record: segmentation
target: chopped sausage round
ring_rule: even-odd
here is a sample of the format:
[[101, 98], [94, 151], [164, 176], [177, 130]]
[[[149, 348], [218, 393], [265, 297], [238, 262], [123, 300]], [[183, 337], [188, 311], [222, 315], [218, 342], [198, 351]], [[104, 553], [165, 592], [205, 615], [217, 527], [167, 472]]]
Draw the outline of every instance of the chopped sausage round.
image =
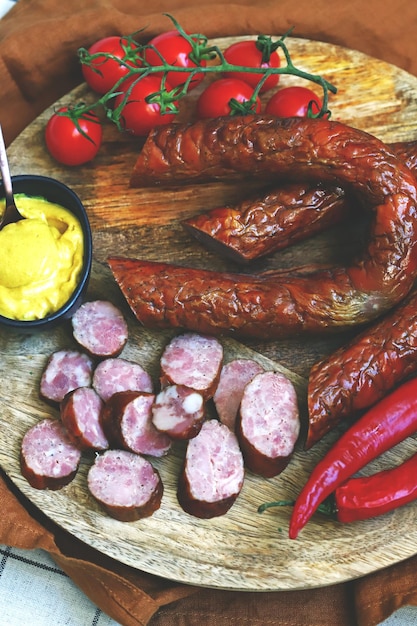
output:
[[243, 454], [246, 467], [255, 473], [267, 477], [273, 477], [284, 470], [290, 459], [300, 432], [300, 424], [298, 404], [295, 388], [290, 380], [280, 373], [268, 371], [256, 375], [246, 386], [242, 398], [237, 423], [237, 435]]
[[118, 357], [105, 359], [98, 364], [94, 371], [92, 384], [94, 388], [103, 400], [106, 401], [114, 394], [122, 391], [142, 391], [151, 393], [153, 390], [153, 384], [150, 376], [139, 363]]
[[71, 440], [82, 450], [104, 450], [108, 448], [109, 444], [102, 428], [100, 419], [102, 410], [104, 405], [103, 401], [97, 393], [92, 387], [80, 387], [66, 394], [60, 406], [60, 414], [61, 420], [65, 427]]
[[156, 429], [152, 421], [152, 407], [155, 399], [155, 395], [145, 392], [126, 391], [114, 394], [106, 403], [101, 414], [101, 422], [105, 433], [112, 447], [119, 447], [138, 454], [143, 454], [158, 457], [164, 456], [169, 451], [172, 442], [170, 437]]
[[178, 500], [183, 510], [194, 516], [207, 519], [225, 514], [233, 504], [241, 491], [244, 479], [244, 466], [242, 454], [235, 434], [226, 426], [214, 418], [203, 423], [200, 433], [188, 442], [183, 468], [179, 480], [177, 492]]
[[62, 349], [53, 353], [49, 358], [41, 376], [40, 385], [40, 397], [47, 401], [56, 404], [61, 402], [66, 394], [75, 389], [82, 386], [90, 386], [92, 381], [93, 365], [92, 359], [87, 355], [78, 351]]
[[158, 471], [152, 466], [150, 462], [141, 456], [127, 451], [115, 450], [109, 450], [97, 456], [88, 473], [87, 481], [89, 490], [92, 495], [109, 515], [120, 521], [130, 522], [152, 515], [160, 506], [163, 493], [163, 486]]
[[156, 397], [152, 409], [152, 420], [154, 425], [160, 432], [164, 432], [173, 439], [189, 439], [197, 435], [200, 430], [205, 417], [205, 406], [202, 394], [190, 388], [183, 385], [169, 385], [162, 390]]
[[217, 386], [223, 359], [223, 347], [219, 340], [213, 337], [194, 333], [186, 333], [174, 337], [165, 348], [161, 358], [161, 385], [174, 384], [181, 384], [201, 392], [206, 400], [212, 396]]
[[241, 358], [232, 360], [223, 366], [221, 370], [219, 382], [213, 397], [214, 404], [220, 421], [228, 426], [231, 430], [235, 430], [235, 423], [244, 389], [246, 385], [257, 374], [263, 372], [263, 367], [257, 362], [251, 359], [245, 358]]
[[27, 479], [31, 486], [37, 489], [43, 489], [58, 490], [72, 481], [76, 474], [81, 458], [81, 451], [69, 438], [65, 428], [58, 419], [46, 418], [37, 423], [26, 432], [21, 442], [20, 461], [22, 475]]
[[125, 319], [122, 313], [115, 305], [105, 300], [96, 300], [83, 303], [74, 314], [72, 318], [73, 335], [78, 344], [84, 348], [91, 355], [102, 358], [113, 357], [118, 356], [122, 351], [128, 339], [128, 327]]

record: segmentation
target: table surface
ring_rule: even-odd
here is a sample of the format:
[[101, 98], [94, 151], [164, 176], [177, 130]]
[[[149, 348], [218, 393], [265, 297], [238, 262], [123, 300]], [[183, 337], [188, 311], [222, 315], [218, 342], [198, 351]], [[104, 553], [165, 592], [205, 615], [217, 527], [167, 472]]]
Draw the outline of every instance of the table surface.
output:
[[[33, 626], [46, 626], [53, 623], [57, 626], [77, 626], [81, 625], [111, 626], [118, 625], [90, 601], [85, 595], [55, 563], [48, 553], [41, 550], [25, 551], [0, 544], [0, 604], [2, 616], [2, 623], [12, 626], [29, 623]], [[409, 626], [417, 624], [417, 607], [404, 607], [383, 622], [380, 626]], [[0, 0], [0, 18], [16, 4], [11, 0]]]

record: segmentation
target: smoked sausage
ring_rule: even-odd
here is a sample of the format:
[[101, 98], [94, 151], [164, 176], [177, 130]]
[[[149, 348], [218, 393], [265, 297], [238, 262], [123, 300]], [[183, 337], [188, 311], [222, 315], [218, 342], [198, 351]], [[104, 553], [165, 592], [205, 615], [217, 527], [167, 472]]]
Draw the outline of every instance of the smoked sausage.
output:
[[[319, 184], [300, 182], [282, 185], [269, 191], [261, 197], [246, 198], [233, 207], [221, 207], [189, 218], [182, 223], [183, 227], [207, 248], [235, 262], [246, 263], [292, 245], [324, 230], [330, 226], [338, 223], [349, 214], [349, 197], [343, 189]], [[389, 144], [390, 149], [398, 156], [416, 176], [417, 170], [417, 141]]]
[[388, 144], [389, 147], [396, 155], [416, 176], [417, 172], [417, 142], [415, 139], [414, 141], [402, 142], [396, 142]]
[[348, 212], [348, 200], [343, 190], [338, 187], [329, 188], [323, 185], [294, 183], [271, 191], [262, 197], [246, 199], [234, 207], [223, 207], [189, 218], [183, 222], [183, 227], [209, 249], [235, 262], [246, 263], [294, 244], [311, 236], [340, 221]]
[[309, 426], [305, 448], [310, 448], [342, 420], [347, 418], [354, 419], [362, 411], [369, 408], [407, 377], [417, 371], [417, 291], [413, 291], [402, 303], [373, 326], [363, 331], [348, 344], [313, 365], [310, 372], [308, 387], [308, 404]]
[[295, 333], [340, 330], [366, 323], [379, 317], [406, 296], [412, 287], [417, 267], [417, 222], [415, 218], [417, 203], [417, 182], [412, 174], [381, 141], [364, 132], [331, 120], [298, 118], [282, 119], [254, 116], [243, 116], [164, 126], [151, 131], [137, 160], [131, 184], [141, 184], [157, 179], [162, 183], [177, 180], [197, 180], [203, 175], [213, 178], [236, 173], [279, 180], [284, 177], [305, 180], [318, 180], [352, 189], [373, 212], [368, 246], [362, 257], [347, 267], [325, 268], [305, 275], [286, 273], [253, 276], [184, 268], [167, 264], [113, 257], [108, 260], [116, 281], [138, 320], [147, 326], [184, 328], [204, 333], [231, 333], [242, 336], [273, 339]]

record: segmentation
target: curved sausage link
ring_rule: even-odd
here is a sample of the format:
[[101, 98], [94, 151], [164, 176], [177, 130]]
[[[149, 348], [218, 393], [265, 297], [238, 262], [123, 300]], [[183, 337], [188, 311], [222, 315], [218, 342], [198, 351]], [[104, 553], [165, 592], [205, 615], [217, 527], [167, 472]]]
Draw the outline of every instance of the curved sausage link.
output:
[[283, 120], [265, 117], [251, 116], [199, 121], [193, 124], [164, 126], [151, 132], [137, 161], [131, 182], [147, 181], [149, 171], [161, 181], [198, 179], [203, 172], [213, 177], [232, 173], [278, 179], [284, 177], [305, 180], [319, 179], [324, 182], [353, 188], [374, 212], [368, 247], [362, 257], [350, 266], [316, 271], [308, 276], [287, 277], [283, 274], [280, 283], [275, 276], [252, 276], [182, 268], [165, 264], [116, 259], [108, 260], [114, 275], [137, 318], [147, 324], [159, 327], [180, 327], [203, 332], [227, 332], [249, 337], [274, 338], [294, 332], [342, 329], [371, 321], [400, 301], [411, 289], [417, 266], [417, 219], [417, 182], [411, 173], [382, 142], [363, 132], [330, 120], [294, 118]]
[[417, 371], [417, 292], [413, 291], [403, 302], [374, 326], [364, 331], [347, 345], [313, 365], [309, 375], [308, 396], [309, 430], [305, 447], [310, 448], [342, 420], [355, 418], [359, 412], [373, 405], [409, 375]]
[[415, 139], [414, 141], [402, 142], [396, 142], [388, 144], [388, 146], [395, 154], [416, 176], [417, 174], [417, 142]]
[[[268, 191], [264, 196], [246, 199], [234, 206], [219, 207], [187, 219], [182, 226], [207, 248], [235, 262], [246, 263], [292, 245], [324, 230], [330, 226], [339, 223], [349, 213], [349, 199], [342, 188], [302, 182], [281, 185], [279, 188]], [[416, 176], [417, 170], [417, 141], [387, 144]]]

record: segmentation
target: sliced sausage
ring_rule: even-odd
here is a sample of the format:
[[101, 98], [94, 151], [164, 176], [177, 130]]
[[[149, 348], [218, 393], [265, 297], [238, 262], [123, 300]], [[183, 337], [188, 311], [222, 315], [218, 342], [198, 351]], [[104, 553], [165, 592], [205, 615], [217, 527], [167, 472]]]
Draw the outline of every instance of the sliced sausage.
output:
[[61, 420], [65, 427], [71, 440], [82, 450], [104, 450], [109, 447], [109, 443], [102, 429], [100, 418], [104, 403], [95, 390], [91, 387], [79, 387], [66, 395], [60, 405], [60, 414]]
[[126, 344], [128, 337], [128, 328], [127, 323], [121, 311], [114, 305], [110, 302], [104, 300], [88, 301], [81, 305], [72, 318], [73, 335], [78, 344], [84, 348], [89, 354], [101, 358], [114, 357], [119, 355]]
[[220, 421], [228, 426], [231, 430], [235, 431], [235, 423], [243, 393], [245, 387], [255, 375], [263, 371], [263, 367], [257, 362], [251, 359], [244, 358], [233, 360], [224, 365], [221, 370], [219, 382], [213, 397], [214, 404]]
[[245, 263], [272, 253], [306, 239], [332, 225], [340, 222], [348, 212], [348, 200], [343, 190], [338, 187], [310, 184], [304, 182], [284, 185], [267, 193], [262, 197], [246, 199], [233, 208], [228, 206], [214, 209], [206, 213], [189, 218], [183, 222], [183, 227], [209, 249], [235, 262]]
[[282, 472], [288, 464], [293, 452], [300, 430], [300, 423], [298, 405], [295, 389], [291, 381], [282, 374], [268, 371], [255, 376], [245, 388], [240, 406], [236, 430], [246, 467], [256, 474], [266, 477], [273, 477]]
[[47, 401], [56, 404], [61, 402], [66, 394], [76, 388], [90, 386], [92, 382], [93, 362], [91, 358], [84, 353], [74, 350], [67, 350], [63, 349], [56, 352], [50, 356], [44, 369], [40, 381], [40, 396]]
[[178, 500], [184, 511], [196, 517], [207, 519], [225, 514], [236, 500], [242, 488], [244, 479], [244, 467], [242, 454], [235, 434], [226, 426], [214, 419], [210, 419], [203, 424], [199, 434], [188, 442], [183, 468], [179, 479], [177, 493]]
[[106, 401], [114, 394], [122, 391], [143, 391], [151, 393], [153, 389], [152, 379], [146, 370], [138, 363], [118, 357], [119, 358], [108, 358], [98, 364], [94, 371], [92, 384], [94, 388], [103, 400]]
[[166, 433], [171, 439], [189, 439], [197, 435], [200, 430], [205, 417], [205, 404], [202, 394], [190, 388], [183, 385], [167, 385], [156, 397], [152, 409], [152, 420], [154, 425], [158, 431]]
[[163, 387], [169, 384], [181, 384], [196, 390], [202, 394], [206, 400], [212, 396], [217, 386], [223, 360], [223, 347], [219, 340], [211, 336], [194, 333], [185, 333], [174, 337], [165, 348], [160, 360], [161, 370], [161, 386]]
[[125, 391], [114, 394], [106, 403], [101, 413], [101, 421], [103, 429], [112, 447], [119, 447], [138, 454], [143, 454], [158, 457], [164, 456], [169, 451], [172, 441], [167, 435], [157, 430], [152, 421], [152, 408], [155, 398], [154, 394], [143, 392]]
[[146, 458], [127, 451], [109, 450], [97, 456], [88, 473], [87, 482], [90, 493], [110, 516], [120, 521], [129, 522], [151, 516], [160, 506], [163, 493], [163, 485], [158, 472]]
[[81, 451], [69, 438], [65, 428], [59, 420], [47, 418], [37, 423], [26, 432], [21, 442], [20, 461], [22, 474], [35, 489], [42, 489], [59, 490], [73, 480], [77, 472], [81, 458]]

